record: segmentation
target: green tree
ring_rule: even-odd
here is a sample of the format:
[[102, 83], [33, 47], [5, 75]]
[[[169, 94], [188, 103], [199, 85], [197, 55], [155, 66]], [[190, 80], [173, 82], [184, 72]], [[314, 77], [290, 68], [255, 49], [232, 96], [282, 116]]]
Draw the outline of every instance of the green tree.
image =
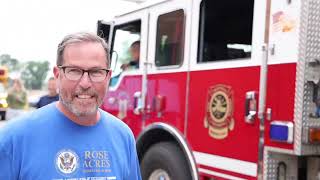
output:
[[2, 66], [6, 66], [8, 68], [9, 72], [19, 71], [21, 67], [21, 65], [17, 59], [13, 58], [8, 54], [2, 54], [0, 57], [0, 63]]
[[26, 88], [31, 89], [41, 89], [42, 86], [47, 75], [49, 68], [49, 62], [47, 61], [28, 61], [25, 65], [25, 67], [21, 74], [21, 78], [24, 80]]

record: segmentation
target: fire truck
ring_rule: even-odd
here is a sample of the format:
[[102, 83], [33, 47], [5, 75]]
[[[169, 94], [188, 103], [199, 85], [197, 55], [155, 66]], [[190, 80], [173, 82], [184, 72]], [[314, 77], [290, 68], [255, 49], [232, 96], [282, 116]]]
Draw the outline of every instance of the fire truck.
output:
[[6, 88], [8, 83], [8, 68], [5, 66], [0, 66], [0, 120], [5, 120], [7, 108], [8, 108], [7, 97], [7, 92]]
[[[243, 0], [239, 1], [229, 0], [164, 0], [142, 5], [137, 9], [119, 15], [110, 20], [99, 20], [97, 34], [107, 40], [110, 48], [111, 67], [113, 71], [108, 92], [101, 107], [119, 118], [131, 128], [136, 138], [137, 148], [143, 180], [204, 180], [223, 179], [242, 180], [247, 179], [286, 180], [311, 180], [320, 178], [320, 21], [320, 0]], [[120, 67], [130, 61], [130, 44], [140, 40], [139, 63], [137, 67], [123, 71]]]

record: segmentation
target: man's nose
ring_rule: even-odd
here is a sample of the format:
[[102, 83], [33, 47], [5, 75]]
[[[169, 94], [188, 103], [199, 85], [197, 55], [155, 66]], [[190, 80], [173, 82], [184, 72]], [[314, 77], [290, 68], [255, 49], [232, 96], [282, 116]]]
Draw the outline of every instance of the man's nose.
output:
[[89, 74], [88, 72], [84, 72], [84, 73], [81, 78], [79, 84], [82, 88], [86, 89], [90, 87], [91, 87], [92, 83], [90, 77], [89, 78]]

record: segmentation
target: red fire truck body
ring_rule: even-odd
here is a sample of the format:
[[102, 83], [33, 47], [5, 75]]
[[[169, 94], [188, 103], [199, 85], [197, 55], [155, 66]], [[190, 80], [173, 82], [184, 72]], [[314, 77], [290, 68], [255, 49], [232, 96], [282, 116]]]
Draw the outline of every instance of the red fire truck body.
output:
[[[139, 9], [117, 16], [110, 22], [98, 21], [98, 34], [108, 40], [110, 46], [113, 74], [102, 108], [120, 118], [132, 129], [137, 141], [137, 146], [143, 179], [168, 179], [174, 180], [199, 179], [205, 180], [220, 179], [320, 179], [320, 87], [320, 1], [314, 0], [299, 1], [295, 0], [260, 1], [256, 0], [233, 1], [197, 0], [167, 0], [143, 6]], [[122, 66], [130, 61], [130, 45], [137, 40], [140, 44], [140, 56], [138, 65], [129, 70], [122, 70]]]

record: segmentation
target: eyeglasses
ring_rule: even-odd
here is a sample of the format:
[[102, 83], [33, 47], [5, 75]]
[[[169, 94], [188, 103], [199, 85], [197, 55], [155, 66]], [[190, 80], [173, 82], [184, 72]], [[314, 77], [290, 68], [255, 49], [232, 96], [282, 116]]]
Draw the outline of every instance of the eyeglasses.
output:
[[89, 77], [92, 82], [102, 82], [107, 76], [110, 70], [108, 69], [97, 68], [86, 70], [80, 68], [68, 66], [58, 66], [58, 68], [62, 69], [67, 79], [72, 81], [76, 81], [80, 80], [85, 72], [87, 72]]

